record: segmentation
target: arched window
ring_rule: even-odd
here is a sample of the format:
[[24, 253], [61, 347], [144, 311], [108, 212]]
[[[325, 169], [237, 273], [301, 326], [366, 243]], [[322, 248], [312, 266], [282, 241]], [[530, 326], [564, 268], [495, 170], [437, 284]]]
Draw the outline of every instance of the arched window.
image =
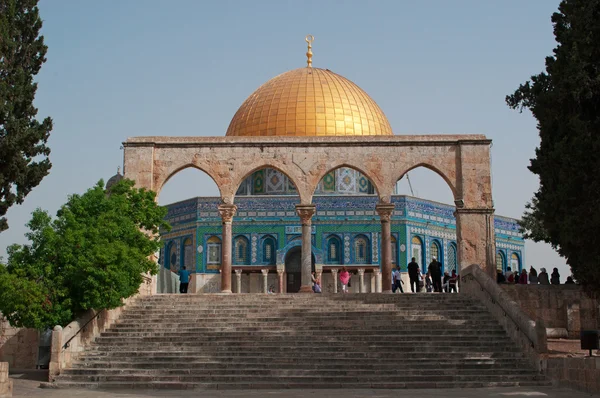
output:
[[434, 241], [431, 241], [430, 250], [430, 261], [433, 261], [433, 257], [434, 258], [439, 262], [441, 263], [440, 248], [439, 244], [436, 240], [432, 240]]
[[276, 261], [275, 260], [276, 253], [275, 252], [275, 240], [273, 237], [269, 236], [263, 239], [263, 261], [268, 265], [274, 265]]
[[244, 264], [248, 264], [248, 247], [249, 249], [248, 241], [245, 237], [241, 236], [235, 238], [234, 249], [234, 263], [239, 265]]
[[521, 267], [521, 263], [519, 255], [517, 253], [513, 252], [511, 255], [511, 269], [514, 271], [518, 270], [520, 272]]
[[413, 236], [411, 242], [411, 251], [412, 255], [416, 260], [416, 262], [421, 264], [422, 267], [425, 264], [422, 264], [423, 259], [422, 255], [423, 251], [423, 244], [421, 239], [417, 236]]
[[395, 236], [392, 235], [391, 238], [391, 262], [392, 264], [396, 264], [397, 262], [397, 241], [395, 237]]
[[355, 257], [355, 264], [365, 264], [369, 263], [368, 242], [367, 238], [362, 235], [357, 236], [354, 241]]
[[183, 263], [185, 266], [187, 270], [191, 270], [195, 269], [195, 253], [192, 239], [189, 237], [184, 240], [183, 246], [184, 244], [184, 259]]
[[178, 270], [177, 262], [178, 258], [177, 251], [177, 246], [176, 242], [172, 242], [170, 245], [169, 252], [169, 269], [173, 272], [177, 272]]
[[454, 269], [458, 274], [457, 263], [457, 249], [455, 244], [451, 242], [448, 246], [448, 253], [446, 265], [447, 265], [447, 270], [451, 273]]
[[216, 236], [211, 236], [207, 241], [207, 265], [212, 266], [217, 266], [221, 264], [221, 239]]
[[496, 266], [497, 270], [504, 272], [505, 268], [505, 259], [504, 254], [500, 251], [499, 250], [496, 254]]
[[327, 262], [333, 264], [342, 264], [341, 247], [341, 240], [336, 236], [330, 236], [327, 241]]

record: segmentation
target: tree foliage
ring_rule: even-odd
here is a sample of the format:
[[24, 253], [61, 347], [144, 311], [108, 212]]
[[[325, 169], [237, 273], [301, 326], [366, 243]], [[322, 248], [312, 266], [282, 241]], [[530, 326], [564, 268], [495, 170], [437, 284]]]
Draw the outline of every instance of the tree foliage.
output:
[[49, 117], [40, 122], [36, 120], [37, 109], [32, 105], [38, 85], [33, 80], [46, 60], [45, 55], [48, 47], [44, 45], [44, 37], [39, 35], [42, 24], [36, 0], [1, 0], [0, 5], [0, 232], [8, 228], [5, 216], [9, 208], [15, 203], [20, 204], [33, 188], [37, 186], [48, 173], [51, 166], [48, 156], [51, 150], [46, 146], [52, 126], [52, 121]]
[[555, 38], [558, 44], [552, 55], [546, 58], [546, 70], [520, 86], [514, 93], [506, 98], [507, 104], [514, 109], [529, 109], [537, 120], [541, 140], [529, 169], [540, 178], [540, 186], [526, 212], [522, 225], [530, 237], [550, 243], [568, 262], [576, 279], [593, 290], [600, 290], [600, 235], [597, 230], [600, 225], [600, 101], [600, 0], [563, 0], [552, 17]]
[[115, 308], [122, 304], [122, 300], [135, 294], [143, 281], [142, 273], [157, 273], [157, 265], [148, 257], [159, 249], [158, 228], [169, 228], [164, 219], [167, 210], [155, 204], [155, 192], [134, 188], [132, 180], [122, 180], [111, 188], [109, 194], [104, 190], [102, 181], [82, 195], [74, 195], [61, 207], [54, 220], [47, 212], [37, 209], [28, 225], [30, 231], [27, 236], [31, 243], [27, 245], [14, 245], [8, 248], [8, 262], [6, 267], [0, 267], [0, 310], [13, 326], [42, 329], [56, 325], [65, 325], [86, 310], [93, 309]]

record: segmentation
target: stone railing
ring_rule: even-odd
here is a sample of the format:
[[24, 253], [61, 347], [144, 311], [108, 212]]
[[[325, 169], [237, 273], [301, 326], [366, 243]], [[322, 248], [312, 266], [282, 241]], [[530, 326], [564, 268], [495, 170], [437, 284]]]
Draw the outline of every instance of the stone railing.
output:
[[540, 360], [540, 354], [547, 353], [547, 337], [544, 322], [540, 319], [533, 321], [509, 295], [487, 274], [479, 266], [474, 264], [462, 270], [461, 275], [461, 293], [476, 298], [485, 305], [494, 317], [508, 333], [509, 337], [527, 353], [530, 360], [541, 372], [542, 364]]
[[137, 298], [152, 294], [152, 286], [153, 282], [152, 277], [144, 276], [144, 280], [137, 294], [125, 300], [123, 306], [109, 310], [89, 310], [83, 316], [67, 325], [64, 329], [60, 326], [55, 327], [52, 334], [51, 353], [49, 368], [49, 381], [52, 382], [56, 376], [60, 374], [62, 369], [70, 367], [73, 361], [77, 359], [86, 349], [91, 342], [114, 323], [119, 318], [126, 307], [134, 302]]

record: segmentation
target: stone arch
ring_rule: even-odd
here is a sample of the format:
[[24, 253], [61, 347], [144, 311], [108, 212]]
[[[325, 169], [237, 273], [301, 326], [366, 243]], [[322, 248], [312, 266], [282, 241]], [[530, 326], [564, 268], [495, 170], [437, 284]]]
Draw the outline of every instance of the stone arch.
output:
[[357, 171], [367, 177], [373, 186], [375, 193], [378, 197], [381, 197], [380, 192], [381, 181], [377, 180], [377, 181], [372, 177], [372, 173], [366, 170], [363, 166], [355, 164], [346, 160], [341, 161], [332, 163], [325, 168], [323, 168], [321, 172], [315, 175], [310, 186], [310, 196], [311, 200], [315, 193], [318, 185], [325, 176], [331, 172], [336, 170], [340, 168], [349, 168]]
[[422, 162], [417, 164], [413, 165], [408, 168], [397, 174], [396, 173], [397, 178], [395, 179], [394, 184], [401, 180], [405, 175], [411, 171], [422, 167], [432, 171], [442, 178], [446, 183], [450, 189], [450, 190], [455, 201], [460, 198], [457, 192], [457, 186], [455, 182], [450, 178], [442, 171], [438, 168], [426, 162]]
[[269, 168], [279, 171], [283, 174], [293, 183], [297, 190], [297, 194], [300, 198], [300, 203], [310, 203], [310, 198], [307, 199], [306, 189], [304, 189], [305, 185], [302, 181], [299, 175], [292, 169], [276, 162], [267, 161], [246, 169], [237, 173], [233, 181], [232, 186], [234, 187], [233, 194], [233, 200], [235, 200], [235, 194], [243, 182], [257, 171]]
[[179, 166], [162, 174], [155, 175], [154, 188], [156, 195], [157, 200], [163, 188], [171, 178], [172, 178], [178, 173], [186, 169], [194, 169], [199, 171], [210, 177], [217, 187], [220, 197], [223, 197], [223, 191], [221, 187], [218, 183], [214, 176], [208, 171], [201, 167], [193, 163], [187, 163]]
[[[301, 247], [302, 245], [302, 238], [298, 239], [294, 239], [289, 242], [281, 249], [277, 250], [277, 264], [285, 264], [285, 259], [288, 253], [291, 249]], [[313, 258], [314, 256], [315, 263], [319, 264], [323, 264], [323, 251], [317, 248], [313, 245], [311, 245], [311, 250]]]

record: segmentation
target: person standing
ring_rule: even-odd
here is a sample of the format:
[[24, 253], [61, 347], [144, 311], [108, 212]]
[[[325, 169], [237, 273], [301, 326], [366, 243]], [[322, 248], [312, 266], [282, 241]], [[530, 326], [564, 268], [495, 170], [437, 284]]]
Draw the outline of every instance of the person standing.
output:
[[538, 280], [540, 285], [548, 285], [550, 284], [549, 279], [547, 272], [545, 268], [541, 268], [540, 274], [538, 276]]
[[189, 282], [189, 271], [187, 271], [185, 266], [182, 266], [182, 267], [178, 274], [179, 274], [180, 280], [180, 293], [183, 294], [187, 294]]
[[419, 282], [420, 269], [418, 263], [414, 260], [416, 260], [415, 257], [412, 257], [411, 261], [408, 265], [408, 272], [410, 281], [411, 289], [412, 293], [419, 292], [420, 289]]
[[452, 270], [452, 272], [451, 276], [449, 280], [449, 292], [452, 292], [457, 293], [458, 275], [456, 272], [456, 270]]
[[529, 283], [532, 284], [538, 284], [538, 277], [536, 269], [531, 266], [530, 268], [529, 277]]
[[551, 273], [550, 283], [553, 285], [559, 285], [560, 283], [560, 275], [557, 268], [554, 268], [552, 274]]
[[520, 274], [518, 284], [528, 285], [528, 277], [527, 270], [525, 269], [523, 269]]
[[393, 293], [394, 293], [399, 290], [401, 294], [402, 292], [403, 293], [402, 282], [400, 269], [399, 265], [395, 270], [393, 274], [393, 278], [394, 284]]
[[340, 273], [339, 278], [342, 286], [342, 293], [348, 293], [348, 284], [350, 280], [350, 274], [347, 269], [346, 267], [343, 267], [341, 272]]
[[441, 277], [442, 279], [441, 270], [441, 264], [437, 261], [436, 257], [432, 257], [432, 261], [429, 265], [428, 272], [431, 276], [433, 285], [434, 292], [441, 292], [442, 290]]

